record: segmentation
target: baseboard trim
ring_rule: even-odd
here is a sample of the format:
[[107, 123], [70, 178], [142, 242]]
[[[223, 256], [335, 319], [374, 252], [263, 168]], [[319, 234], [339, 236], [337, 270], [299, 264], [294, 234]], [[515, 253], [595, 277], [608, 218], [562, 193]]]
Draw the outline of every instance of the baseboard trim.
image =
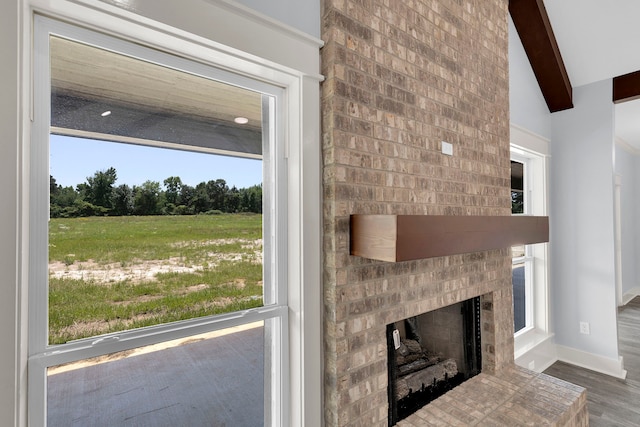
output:
[[640, 296], [640, 287], [634, 287], [622, 296], [622, 301], [621, 306], [628, 304], [631, 300], [637, 296]]
[[559, 360], [556, 358], [552, 358], [554, 359], [549, 359], [543, 364], [536, 369], [535, 372], [542, 373]]
[[623, 357], [619, 355], [618, 359], [614, 359], [564, 346], [556, 345], [558, 360], [574, 365], [622, 379], [626, 378], [627, 372], [623, 367]]

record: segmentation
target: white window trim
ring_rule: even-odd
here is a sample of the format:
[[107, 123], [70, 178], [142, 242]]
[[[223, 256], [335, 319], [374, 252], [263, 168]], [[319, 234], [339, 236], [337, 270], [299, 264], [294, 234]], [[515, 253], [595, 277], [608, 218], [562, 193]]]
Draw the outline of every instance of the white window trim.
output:
[[[541, 372], [557, 360], [550, 320], [548, 243], [529, 245], [529, 252], [525, 256], [531, 260], [531, 277], [533, 277], [533, 286], [531, 286], [533, 308], [532, 315], [532, 324], [515, 334], [514, 339], [515, 360], [517, 364], [529, 369]], [[511, 151], [513, 159], [519, 161], [525, 160], [527, 164], [528, 184], [525, 189], [528, 199], [526, 209], [527, 214], [541, 216], [548, 216], [548, 187], [549, 141], [542, 137], [517, 126], [511, 124]]]
[[[288, 289], [288, 309], [289, 353], [285, 362], [289, 373], [289, 401], [285, 403], [289, 425], [322, 426], [321, 257], [321, 212], [319, 98], [319, 49], [322, 45], [321, 41], [226, 1], [206, 2], [187, 0], [180, 2], [178, 11], [173, 0], [142, 0], [135, 2], [135, 8], [126, 2], [113, 2], [122, 6], [117, 7], [98, 0], [24, 0], [22, 26], [23, 70], [31, 70], [32, 21], [34, 12], [59, 18], [76, 25], [84, 26], [201, 62], [219, 66], [282, 87], [285, 92], [286, 115], [285, 132], [288, 162], [288, 219], [287, 230], [289, 250], [286, 265], [290, 285]], [[20, 243], [21, 265], [26, 266], [21, 270], [22, 324], [26, 324], [26, 301], [28, 278], [28, 233], [25, 227]], [[23, 73], [25, 85], [22, 89], [21, 107], [26, 130], [33, 106], [29, 89], [29, 71]], [[22, 150], [26, 155], [22, 165], [21, 180], [28, 184], [28, 156], [29, 134], [27, 130], [21, 142]], [[26, 394], [21, 392], [16, 407], [20, 425], [28, 425]], [[21, 224], [28, 224], [29, 209], [28, 196], [25, 192], [20, 210]], [[237, 27], [253, 34], [251, 43], [237, 37]], [[21, 367], [26, 365], [27, 350], [18, 348]], [[22, 390], [26, 388], [26, 375], [20, 375]]]

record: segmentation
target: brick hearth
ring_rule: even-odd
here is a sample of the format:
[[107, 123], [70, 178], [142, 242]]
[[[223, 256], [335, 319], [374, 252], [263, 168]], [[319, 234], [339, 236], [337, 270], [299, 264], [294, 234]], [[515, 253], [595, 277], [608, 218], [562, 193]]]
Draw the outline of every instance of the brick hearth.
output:
[[479, 374], [395, 425], [399, 427], [450, 426], [579, 426], [588, 426], [588, 413], [586, 407], [586, 389], [543, 374], [536, 374], [516, 366], [503, 369], [494, 375]]

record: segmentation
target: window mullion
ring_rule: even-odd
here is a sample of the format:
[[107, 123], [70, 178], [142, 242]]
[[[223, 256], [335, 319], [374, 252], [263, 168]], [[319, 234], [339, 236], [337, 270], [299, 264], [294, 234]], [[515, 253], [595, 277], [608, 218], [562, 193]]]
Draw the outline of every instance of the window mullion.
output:
[[90, 338], [69, 343], [51, 346], [45, 351], [33, 357], [47, 358], [47, 366], [51, 366], [97, 356], [102, 354], [128, 350], [134, 348], [187, 337], [193, 335], [227, 329], [232, 327], [281, 316], [288, 310], [283, 306], [267, 306], [240, 312], [236, 312], [209, 318], [198, 318], [185, 321], [159, 325], [146, 328], [126, 331]]

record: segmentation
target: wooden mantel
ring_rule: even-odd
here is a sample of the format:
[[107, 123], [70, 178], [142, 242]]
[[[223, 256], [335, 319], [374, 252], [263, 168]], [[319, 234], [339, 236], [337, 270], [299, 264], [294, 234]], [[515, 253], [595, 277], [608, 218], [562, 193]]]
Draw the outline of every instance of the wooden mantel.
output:
[[534, 216], [442, 216], [420, 215], [351, 215], [351, 255], [378, 260], [396, 262], [459, 254], [510, 247], [516, 245], [549, 242], [549, 226], [548, 217]]

